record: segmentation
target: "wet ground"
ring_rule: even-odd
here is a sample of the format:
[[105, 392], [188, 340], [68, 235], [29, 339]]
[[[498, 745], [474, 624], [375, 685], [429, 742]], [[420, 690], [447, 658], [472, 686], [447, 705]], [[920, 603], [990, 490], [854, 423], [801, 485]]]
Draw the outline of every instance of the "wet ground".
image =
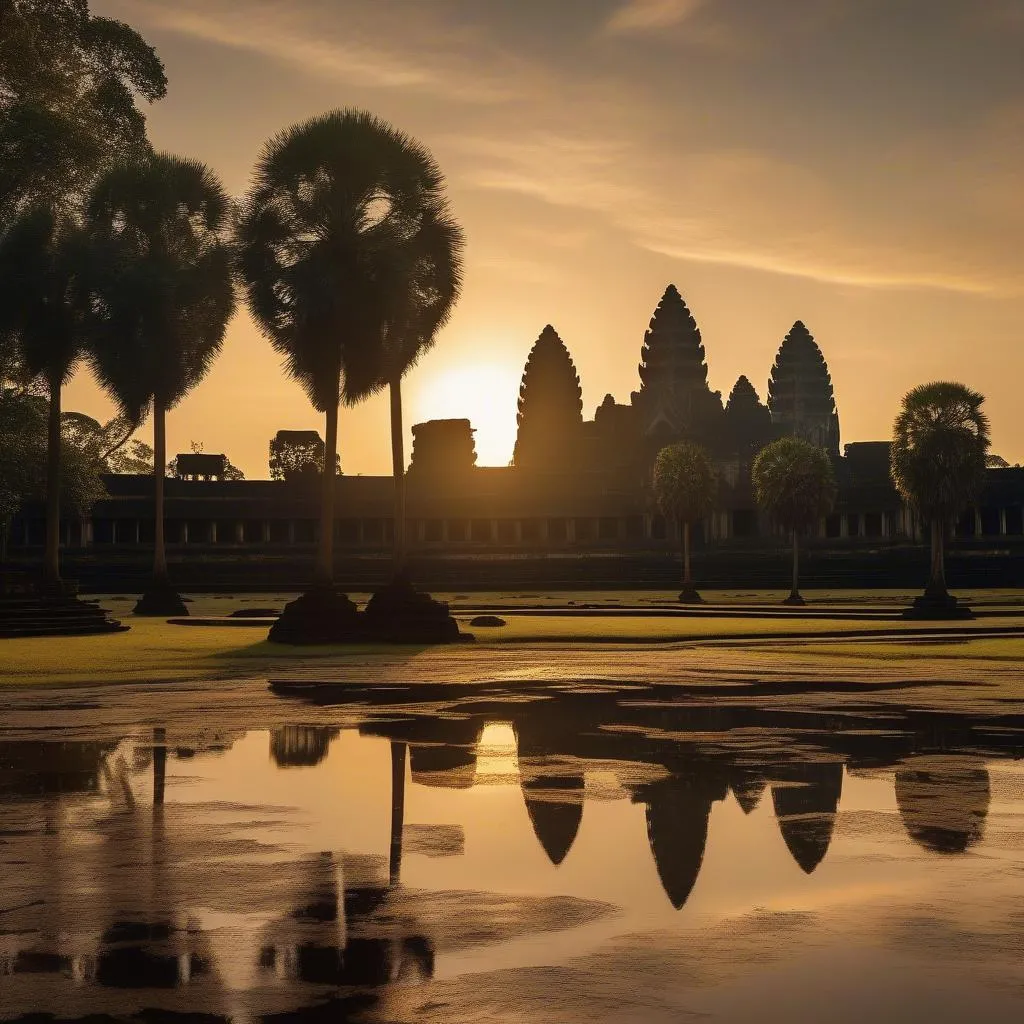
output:
[[703, 695], [662, 682], [656, 688], [614, 683], [532, 684], [467, 688], [363, 686], [273, 694], [262, 683], [236, 684], [212, 700], [197, 687], [151, 691], [144, 702], [124, 688], [20, 694], [0, 724], [0, 1020], [373, 1022], [586, 1021], [1020, 1021], [1024, 1010], [1024, 719], [1009, 705], [956, 713], [866, 692], [840, 706], [809, 706], [763, 690], [747, 700], [726, 689]]

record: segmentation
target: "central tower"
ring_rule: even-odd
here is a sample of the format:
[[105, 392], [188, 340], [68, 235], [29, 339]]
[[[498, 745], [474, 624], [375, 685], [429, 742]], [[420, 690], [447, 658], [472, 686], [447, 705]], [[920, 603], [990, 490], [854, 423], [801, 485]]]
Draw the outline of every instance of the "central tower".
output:
[[666, 289], [654, 313], [644, 338], [638, 370], [641, 382], [640, 391], [632, 393], [632, 403], [638, 414], [640, 430], [644, 436], [665, 441], [684, 438], [708, 442], [713, 440], [722, 414], [721, 394], [710, 390], [707, 379], [708, 373], [704, 348], [696, 322], [675, 286], [670, 284]]

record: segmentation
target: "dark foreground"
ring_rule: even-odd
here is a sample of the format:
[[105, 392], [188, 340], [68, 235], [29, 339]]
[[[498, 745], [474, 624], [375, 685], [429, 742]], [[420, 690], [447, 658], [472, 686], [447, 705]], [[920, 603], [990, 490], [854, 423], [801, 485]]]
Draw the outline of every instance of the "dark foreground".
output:
[[0, 1020], [311, 1022], [516, 1021], [1019, 1021], [1024, 1010], [1024, 786], [1024, 716], [925, 713], [865, 704], [830, 711], [778, 710], [731, 701], [703, 702], [665, 685], [653, 690], [607, 685], [535, 688], [518, 684], [513, 692], [367, 689], [348, 697], [261, 698], [224, 727], [154, 693], [146, 718], [128, 722], [102, 708], [68, 705], [54, 718], [26, 707], [0, 731]]

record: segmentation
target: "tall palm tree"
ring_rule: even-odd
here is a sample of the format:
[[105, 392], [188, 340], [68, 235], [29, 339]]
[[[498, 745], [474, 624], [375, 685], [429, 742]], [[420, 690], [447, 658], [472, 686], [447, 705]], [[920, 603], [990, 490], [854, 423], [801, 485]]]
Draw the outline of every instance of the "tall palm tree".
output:
[[395, 317], [386, 327], [383, 350], [383, 376], [387, 383], [390, 403], [390, 425], [395, 493], [394, 528], [394, 575], [397, 580], [405, 576], [407, 555], [404, 436], [401, 388], [401, 379], [435, 342], [437, 333], [447, 321], [461, 290], [463, 237], [461, 229], [450, 215], [442, 192], [443, 180], [435, 165], [434, 186], [424, 189], [421, 199], [421, 213], [415, 232], [402, 251], [404, 265], [394, 267], [398, 272], [395, 286], [405, 298]]
[[790, 532], [792, 539], [792, 584], [790, 593], [783, 603], [801, 605], [805, 602], [799, 592], [799, 535], [811, 528], [833, 509], [836, 493], [836, 486], [831, 462], [825, 450], [797, 437], [783, 437], [769, 444], [759, 453], [752, 466], [752, 481], [757, 503], [769, 513], [777, 523]]
[[945, 607], [952, 612], [957, 605], [946, 589], [944, 558], [945, 537], [959, 515], [975, 498], [984, 480], [989, 439], [989, 421], [982, 409], [984, 396], [957, 382], [932, 382], [914, 388], [906, 394], [894, 425], [891, 453], [891, 477], [899, 493], [930, 525], [931, 549], [930, 577], [922, 599], [915, 603], [922, 609], [929, 605], [937, 614]]
[[[296, 125], [270, 140], [258, 161], [237, 227], [237, 265], [250, 309], [259, 328], [285, 359], [285, 368], [325, 418], [325, 467], [334, 466], [337, 449], [339, 403], [353, 405], [386, 386], [388, 372], [400, 373], [409, 362], [408, 353], [433, 336], [428, 310], [439, 325], [449, 306], [419, 296], [434, 282], [428, 273], [416, 270], [430, 239], [430, 210], [436, 205], [438, 227], [444, 222], [440, 172], [424, 148], [380, 119], [364, 111], [336, 110]], [[297, 601], [294, 613], [318, 615], [333, 588], [333, 539], [335, 480], [325, 471], [322, 480], [319, 541], [313, 591]], [[321, 617], [322, 629], [313, 626], [305, 637], [297, 617], [294, 640], [341, 639], [342, 626], [332, 635], [331, 624]], [[286, 639], [283, 615], [275, 638]], [[385, 343], [392, 341], [392, 360], [385, 360]]]
[[138, 614], [187, 614], [187, 609], [169, 584], [164, 535], [164, 483], [167, 463], [166, 414], [203, 379], [219, 351], [234, 306], [229, 239], [231, 204], [217, 176], [201, 162], [155, 153], [142, 160], [117, 166], [99, 179], [89, 200], [88, 215], [92, 260], [88, 279], [93, 323], [90, 359], [98, 380], [132, 423], [141, 423], [152, 409], [154, 440], [155, 541], [152, 585], [135, 608]]
[[0, 336], [14, 341], [20, 365], [29, 377], [41, 381], [48, 396], [46, 494], [46, 531], [43, 570], [44, 582], [48, 588], [59, 588], [60, 573], [59, 560], [61, 478], [61, 394], [83, 352], [83, 307], [78, 279], [85, 264], [82, 228], [74, 217], [46, 205], [26, 209], [0, 235]]
[[654, 474], [654, 488], [660, 506], [665, 516], [679, 523], [683, 549], [683, 565], [684, 571], [682, 591], [679, 596], [680, 602], [689, 603], [701, 602], [701, 598], [693, 583], [690, 556], [691, 525], [703, 519], [711, 509], [717, 495], [717, 483], [713, 463], [704, 448], [692, 442], [686, 441], [662, 448], [655, 461]]

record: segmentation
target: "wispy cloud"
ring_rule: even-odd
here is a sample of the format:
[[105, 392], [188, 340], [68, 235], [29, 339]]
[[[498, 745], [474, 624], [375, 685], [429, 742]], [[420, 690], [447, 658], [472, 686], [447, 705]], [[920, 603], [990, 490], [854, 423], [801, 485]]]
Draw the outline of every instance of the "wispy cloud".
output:
[[679, 24], [691, 17], [704, 4], [704, 0], [628, 0], [611, 13], [605, 24], [605, 31], [611, 34], [640, 33], [652, 32]]
[[890, 197], [874, 197], [874, 206], [864, 207], [859, 199], [844, 194], [841, 186], [797, 163], [742, 149], [674, 152], [658, 157], [650, 144], [537, 133], [510, 138], [466, 137], [448, 140], [463, 155], [463, 177], [479, 188], [513, 192], [593, 215], [643, 249], [674, 258], [804, 277], [822, 282], [876, 288], [928, 288], [967, 293], [1018, 292], [1024, 288], [1024, 269], [1012, 252], [1006, 250], [998, 231], [988, 232], [986, 223], [945, 222], [935, 216], [950, 185], [945, 183], [917, 210], [907, 204], [901, 213], [898, 185]]
[[255, 53], [292, 66], [305, 73], [373, 88], [414, 91], [475, 105], [509, 101], [518, 95], [512, 67], [504, 74], [494, 61], [488, 63], [459, 45], [457, 32], [433, 39], [425, 32], [418, 36], [416, 47], [398, 44], [390, 47], [381, 42], [389, 33], [362, 33], [355, 27], [340, 33], [337, 20], [318, 19], [316, 9], [257, 0], [244, 5], [186, 0], [172, 5], [148, 0], [119, 0], [118, 5], [132, 21], [235, 49]]
[[[517, 46], [477, 23], [453, 25], [442, 18], [443, 4], [356, 4], [341, 17], [329, 0], [285, 4], [255, 0], [241, 7], [227, 0], [113, 0], [128, 19], [280, 61], [327, 81], [339, 80], [413, 99], [436, 99], [430, 123], [452, 185], [532, 197], [567, 211], [586, 211], [586, 226], [605, 224], [643, 250], [678, 258], [872, 287], [924, 287], [967, 292], [1024, 290], [1024, 267], [1006, 228], [1024, 219], [1024, 174], [1020, 157], [1021, 110], [1015, 104], [953, 138], [941, 124], [922, 140], [908, 135], [886, 150], [877, 144], [863, 146], [848, 160], [843, 129], [821, 126], [813, 137], [770, 100], [738, 102], [728, 88], [720, 98], [686, 89], [686, 84], [715, 78], [695, 70], [690, 78], [681, 73], [669, 100], [635, 72], [616, 75], [612, 60], [595, 71], [593, 36], [556, 61]], [[603, 26], [610, 34], [653, 33], [682, 25], [685, 36], [717, 23], [730, 37], [763, 28], [764, 10], [743, 24], [724, 0], [630, 0], [617, 6]], [[771, 22], [776, 32], [812, 31], [834, 35], [853, 9], [850, 0], [796, 0]], [[766, 134], [761, 118], [775, 116], [780, 127]], [[670, 81], [665, 65], [651, 83]], [[744, 106], [757, 108], [757, 120], [742, 115]], [[503, 230], [496, 212], [488, 230]], [[721, 60], [707, 58], [717, 73]]]

